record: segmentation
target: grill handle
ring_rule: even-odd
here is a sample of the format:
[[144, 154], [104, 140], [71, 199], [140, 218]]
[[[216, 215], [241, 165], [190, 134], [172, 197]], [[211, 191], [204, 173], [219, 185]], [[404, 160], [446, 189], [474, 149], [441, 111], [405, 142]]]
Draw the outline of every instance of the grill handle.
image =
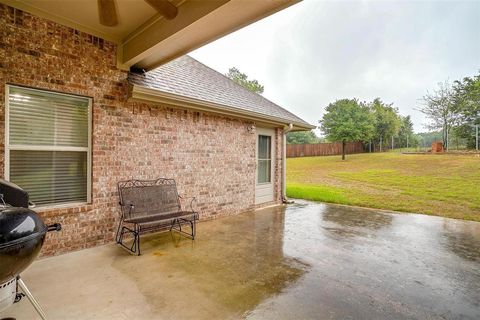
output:
[[60, 223], [55, 223], [51, 225], [48, 225], [47, 227], [47, 231], [49, 232], [56, 231], [58, 231], [56, 232], [61, 231], [62, 227]]

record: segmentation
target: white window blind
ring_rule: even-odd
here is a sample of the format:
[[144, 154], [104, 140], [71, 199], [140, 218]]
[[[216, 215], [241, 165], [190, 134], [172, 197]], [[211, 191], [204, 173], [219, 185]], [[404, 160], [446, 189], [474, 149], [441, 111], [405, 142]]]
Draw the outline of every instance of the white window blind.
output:
[[89, 202], [90, 170], [90, 112], [91, 100], [87, 98], [61, 94], [14, 86], [8, 86], [8, 93], [6, 125], [8, 130], [6, 138], [6, 178], [17, 184], [28, 192], [32, 201], [39, 205], [61, 204], [71, 202]]

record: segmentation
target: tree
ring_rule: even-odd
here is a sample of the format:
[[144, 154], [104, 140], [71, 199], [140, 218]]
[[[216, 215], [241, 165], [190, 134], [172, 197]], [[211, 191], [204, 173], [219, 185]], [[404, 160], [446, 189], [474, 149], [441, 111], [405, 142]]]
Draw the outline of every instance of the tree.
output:
[[249, 80], [247, 75], [241, 72], [237, 68], [233, 67], [229, 69], [229, 71], [224, 75], [226, 76], [238, 84], [251, 91], [255, 93], [262, 94], [264, 91], [264, 86], [260, 84], [257, 80]]
[[320, 138], [316, 136], [314, 132], [312, 131], [300, 131], [298, 132], [289, 132], [287, 135], [287, 144], [307, 144], [318, 143], [320, 142]]
[[400, 116], [401, 122], [398, 134], [398, 139], [399, 147], [415, 147], [418, 145], [418, 141], [413, 131], [413, 123], [411, 119], [410, 115], [408, 115], [404, 117]]
[[431, 130], [442, 130], [443, 136], [443, 143], [446, 148], [448, 148], [448, 137], [450, 130], [455, 123], [457, 118], [457, 114], [454, 109], [453, 96], [453, 91], [447, 80], [443, 83], [439, 83], [438, 88], [432, 92], [428, 92], [423, 98], [424, 106], [419, 110], [426, 115], [430, 122], [426, 127]]
[[467, 147], [474, 148], [476, 143], [475, 138], [475, 126], [480, 124], [480, 71], [479, 74], [473, 77], [466, 77], [460, 81], [455, 81], [453, 85], [453, 112], [457, 114], [458, 118], [457, 128], [455, 128], [455, 132], [458, 137], [466, 139]]
[[329, 104], [325, 110], [326, 112], [320, 122], [322, 131], [330, 141], [342, 141], [342, 160], [345, 160], [345, 147], [347, 141], [368, 141], [371, 139], [374, 129], [372, 116], [367, 106], [359, 103], [357, 99], [342, 99]]
[[373, 114], [374, 120], [374, 124], [375, 128], [373, 138], [379, 142], [380, 151], [382, 151], [385, 141], [389, 141], [392, 137], [397, 135], [399, 131], [401, 123], [400, 117], [398, 114], [398, 110], [391, 105], [393, 104], [387, 104], [383, 102], [380, 98], [376, 98], [374, 101], [369, 104], [369, 108]]

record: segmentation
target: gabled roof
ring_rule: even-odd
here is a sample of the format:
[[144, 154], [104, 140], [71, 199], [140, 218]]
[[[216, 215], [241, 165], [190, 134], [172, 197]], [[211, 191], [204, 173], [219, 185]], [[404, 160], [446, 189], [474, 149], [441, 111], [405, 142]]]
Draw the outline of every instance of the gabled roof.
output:
[[220, 111], [224, 111], [234, 114], [242, 114], [287, 125], [291, 123], [298, 129], [310, 129], [314, 127], [295, 115], [260, 95], [252, 92], [239, 85], [224, 75], [210, 68], [189, 56], [184, 56], [146, 73], [129, 73], [129, 81], [133, 88], [133, 92], [137, 87], [137, 92], [142, 91], [141, 88], [150, 89], [149, 93], [153, 96], [157, 93], [166, 94], [173, 100], [177, 98], [211, 106]]

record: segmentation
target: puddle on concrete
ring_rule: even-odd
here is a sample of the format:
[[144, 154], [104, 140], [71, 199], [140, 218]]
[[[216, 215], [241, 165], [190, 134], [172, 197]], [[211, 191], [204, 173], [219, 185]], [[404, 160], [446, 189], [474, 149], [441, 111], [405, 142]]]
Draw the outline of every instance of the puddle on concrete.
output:
[[318, 318], [341, 319], [480, 319], [480, 261], [478, 257], [480, 241], [480, 224], [476, 223], [428, 216], [390, 213], [305, 202], [300, 205], [293, 205], [286, 210], [284, 251], [286, 255], [303, 258], [311, 265], [311, 269], [292, 288], [276, 297], [264, 301], [248, 315], [250, 319], [286, 319], [293, 318], [314, 319]]
[[473, 261], [480, 261], [480, 241], [478, 241], [478, 231], [476, 234], [475, 229], [477, 229], [474, 224], [469, 224], [461, 222], [455, 223], [449, 221], [442, 224], [443, 238], [441, 242], [445, 247], [448, 250], [462, 258]]

